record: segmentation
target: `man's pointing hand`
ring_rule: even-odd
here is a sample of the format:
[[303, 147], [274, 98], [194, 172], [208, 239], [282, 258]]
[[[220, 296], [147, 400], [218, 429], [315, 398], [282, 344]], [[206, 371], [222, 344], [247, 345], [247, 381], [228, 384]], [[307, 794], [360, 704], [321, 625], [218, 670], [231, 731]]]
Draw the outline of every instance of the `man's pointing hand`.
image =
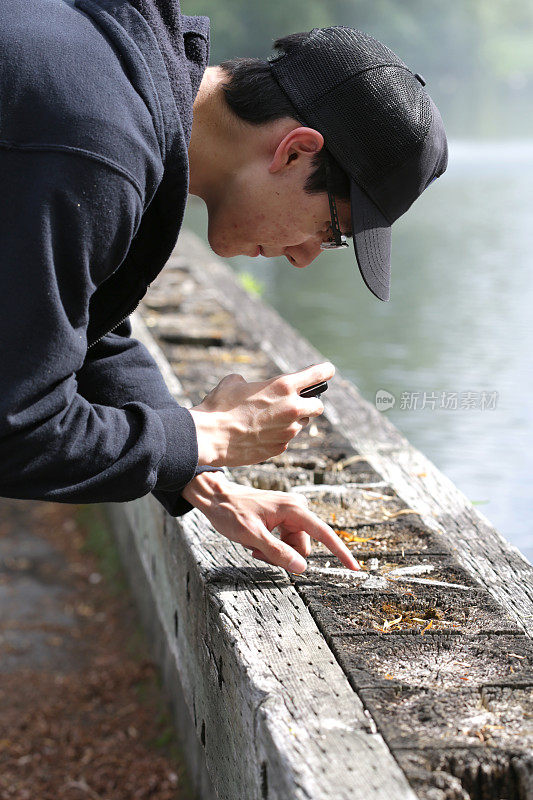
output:
[[[359, 565], [343, 542], [328, 525], [307, 509], [305, 497], [283, 492], [265, 491], [247, 487], [229, 481], [220, 473], [202, 473], [193, 479], [182, 492], [183, 497], [200, 510], [209, 520], [215, 529], [232, 541], [237, 542], [252, 551], [252, 556], [295, 573], [302, 573], [306, 567], [305, 558], [310, 554], [310, 538], [321, 542], [349, 569], [360, 569]], [[279, 539], [271, 533], [276, 527], [280, 535]]]

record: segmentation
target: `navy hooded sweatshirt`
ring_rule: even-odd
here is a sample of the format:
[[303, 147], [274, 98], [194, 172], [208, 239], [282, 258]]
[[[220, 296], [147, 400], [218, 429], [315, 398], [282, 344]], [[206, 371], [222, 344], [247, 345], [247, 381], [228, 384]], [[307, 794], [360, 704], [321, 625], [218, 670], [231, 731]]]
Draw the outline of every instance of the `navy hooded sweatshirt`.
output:
[[208, 60], [209, 26], [207, 18], [181, 16], [177, 1], [153, 0], [0, 0], [0, 496], [69, 502], [128, 501], [152, 492], [172, 515], [191, 509], [179, 493], [196, 473], [198, 458], [196, 431], [191, 414], [174, 400], [147, 348], [132, 338], [128, 317], [168, 259], [177, 240], [188, 193], [188, 147], [192, 125], [192, 105]]

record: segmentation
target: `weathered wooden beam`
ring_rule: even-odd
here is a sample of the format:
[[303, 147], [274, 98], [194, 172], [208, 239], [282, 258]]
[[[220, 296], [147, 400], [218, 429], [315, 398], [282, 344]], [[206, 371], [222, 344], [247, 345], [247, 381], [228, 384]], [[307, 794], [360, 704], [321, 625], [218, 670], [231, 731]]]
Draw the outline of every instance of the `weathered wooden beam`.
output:
[[[479, 773], [495, 792], [504, 784], [527, 798], [528, 764], [524, 747], [512, 748], [503, 736], [500, 750], [465, 749], [461, 728], [480, 698], [493, 697], [490, 713], [496, 727], [511, 703], [515, 731], [528, 746], [525, 727], [533, 682], [531, 636], [533, 629], [533, 567], [501, 537], [457, 489], [370, 404], [362, 399], [354, 386], [337, 374], [325, 399], [327, 421], [303, 431], [284, 456], [257, 467], [235, 470], [236, 480], [304, 493], [328, 515], [334, 508], [341, 525], [366, 526], [374, 539], [374, 550], [366, 555], [368, 567], [383, 552], [402, 580], [378, 571], [364, 579], [351, 580], [317, 547], [308, 577], [291, 584], [285, 572], [259, 564], [243, 549], [220, 536], [196, 510], [175, 521], [150, 495], [129, 504], [109, 504], [124, 559], [174, 702], [176, 720], [200, 797], [239, 800], [330, 798], [465, 800]], [[264, 379], [266, 372], [295, 370], [324, 358], [269, 308], [243, 291], [232, 272], [193, 236], [184, 235], [153, 295], [133, 320], [133, 333], [153, 354], [174, 396], [185, 406], [197, 401], [225, 372], [242, 371], [249, 380]], [[400, 605], [406, 587], [420, 611], [436, 604], [449, 615], [421, 637], [416, 629], [377, 635], [368, 621], [380, 609], [381, 597]], [[478, 660], [465, 693], [461, 674], [452, 674], [450, 686], [440, 687], [439, 662], [444, 651], [449, 659]], [[459, 726], [450, 757], [438, 755], [446, 720], [426, 721], [426, 706], [449, 704], [452, 728]], [[371, 495], [378, 495], [385, 513], [402, 514], [398, 528], [377, 514]], [[183, 327], [169, 298], [176, 297], [180, 313], [199, 319], [193, 330]], [[331, 616], [327, 607], [336, 591], [330, 581], [349, 594], [333, 598], [339, 617]], [[461, 612], [463, 607], [482, 609], [474, 620]], [[433, 570], [433, 588], [425, 584], [427, 569]], [[396, 713], [403, 727], [396, 734]]]
[[207, 772], [216, 797], [222, 800], [332, 800], [414, 800], [415, 795], [325, 642], [309, 612], [283, 570], [260, 567], [243, 549], [218, 534], [196, 510], [179, 520], [172, 519], [151, 496], [131, 503], [108, 505], [126, 564], [135, 564], [133, 586], [144, 608], [154, 608], [157, 619], [144, 618], [150, 628], [158, 628], [157, 647], [162, 663], [174, 662], [178, 686], [170, 684], [169, 690], [185, 700], [193, 729], [181, 738], [192, 761], [197, 763], [197, 741], [201, 743]]

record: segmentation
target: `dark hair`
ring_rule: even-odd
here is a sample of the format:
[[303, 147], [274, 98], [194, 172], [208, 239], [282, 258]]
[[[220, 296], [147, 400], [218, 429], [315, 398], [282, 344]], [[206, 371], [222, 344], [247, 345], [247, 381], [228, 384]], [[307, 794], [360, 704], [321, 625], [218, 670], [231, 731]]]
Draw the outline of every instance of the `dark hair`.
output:
[[[230, 80], [222, 85], [226, 102], [230, 109], [241, 119], [255, 126], [288, 117], [303, 123], [289, 99], [273, 77], [268, 62], [258, 58], [235, 58], [219, 64]], [[349, 178], [324, 146], [314, 157], [312, 163], [314, 169], [307, 179], [304, 189], [309, 193], [321, 193], [327, 191], [325, 161], [329, 161], [331, 177], [331, 189], [336, 197], [346, 200], [350, 199], [350, 189]], [[274, 48], [287, 53], [296, 48], [308, 34], [304, 33], [295, 33], [275, 41]]]

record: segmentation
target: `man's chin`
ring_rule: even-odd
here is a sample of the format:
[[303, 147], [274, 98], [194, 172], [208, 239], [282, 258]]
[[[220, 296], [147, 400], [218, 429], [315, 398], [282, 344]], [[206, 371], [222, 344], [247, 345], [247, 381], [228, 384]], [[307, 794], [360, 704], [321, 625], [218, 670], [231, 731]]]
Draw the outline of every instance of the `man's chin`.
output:
[[250, 255], [249, 249], [247, 252], [244, 247], [239, 247], [235, 245], [226, 244], [209, 240], [209, 244], [213, 252], [218, 256], [222, 258], [229, 258], [241, 255]]
[[218, 256], [222, 258], [228, 258], [236, 255], [233, 248], [229, 245], [213, 239], [208, 235], [208, 240], [211, 250]]

